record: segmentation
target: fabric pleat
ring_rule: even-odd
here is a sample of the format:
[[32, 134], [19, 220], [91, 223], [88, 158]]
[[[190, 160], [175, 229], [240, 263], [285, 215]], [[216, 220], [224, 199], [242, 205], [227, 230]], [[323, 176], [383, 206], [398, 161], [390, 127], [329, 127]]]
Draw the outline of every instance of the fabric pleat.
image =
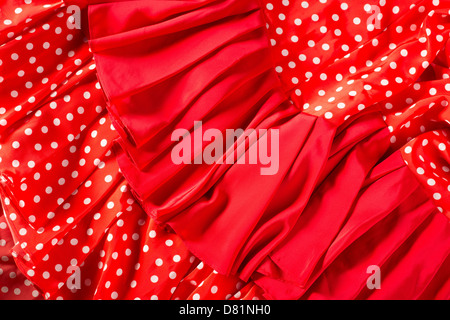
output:
[[[450, 0], [422, 0], [407, 4], [404, 0], [380, 1], [375, 5], [351, 1], [211, 0], [37, 0], [22, 2], [13, 0], [0, 5], [0, 201], [0, 299], [138, 299], [313, 300], [450, 299], [450, 131], [449, 126], [450, 58]], [[80, 10], [79, 25], [71, 29], [68, 24], [75, 19], [70, 8]], [[373, 288], [372, 275], [381, 277], [380, 287]], [[81, 277], [82, 282], [73, 288], [74, 276]]]
[[[171, 227], [195, 255], [221, 273], [239, 276], [243, 281], [252, 280], [263, 289], [266, 298], [285, 299], [410, 297], [419, 298], [426, 289], [438, 291], [432, 285], [449, 253], [449, 243], [441, 240], [449, 231], [439, 207], [405, 162], [403, 151], [393, 147], [391, 111], [380, 107], [393, 92], [386, 96], [378, 72], [388, 67], [386, 54], [373, 68], [381, 68], [357, 81], [345, 72], [347, 84], [361, 89], [370, 86], [372, 91], [348, 98], [345, 91], [326, 101], [308, 88], [322, 88], [323, 80], [317, 76], [294, 86], [299, 78], [286, 78], [274, 71], [274, 66], [281, 63], [276, 48], [283, 52], [278, 42], [271, 39], [270, 27], [275, 25], [273, 5], [261, 6], [266, 2], [229, 0], [188, 2], [138, 1], [134, 7], [125, 2], [89, 5], [90, 43], [98, 66], [99, 78], [108, 100], [108, 110], [119, 133], [116, 148], [120, 168], [147, 214], [162, 225]], [[213, 128], [224, 134], [227, 129], [240, 129], [247, 131], [253, 129], [276, 130], [279, 134], [279, 165], [273, 175], [261, 175], [263, 163], [202, 163], [201, 158], [211, 141], [202, 141], [203, 132]], [[367, 265], [379, 265], [389, 281], [389, 294], [366, 292]], [[172, 151], [181, 145], [170, 136], [177, 130], [182, 130], [190, 137], [188, 163], [174, 163]], [[399, 293], [407, 278], [394, 276], [401, 270], [396, 266], [404, 255], [406, 264], [425, 271], [417, 275], [409, 294]], [[263, 136], [252, 140], [239, 139], [225, 149], [243, 150], [241, 156], [248, 160]], [[350, 54], [330, 65], [328, 73], [347, 70], [356, 59]], [[437, 241], [436, 253], [429, 263], [417, 256], [433, 241]], [[342, 75], [323, 88], [324, 92], [342, 91]], [[368, 44], [352, 48], [357, 55], [384, 54], [373, 50]], [[113, 25], [92, 23], [120, 13], [122, 17]], [[410, 32], [403, 48], [422, 50], [412, 42], [416, 33]], [[376, 36], [377, 44], [386, 41], [392, 29], [388, 29]], [[434, 40], [424, 44], [421, 38], [421, 46], [431, 46], [433, 55], [440, 49]], [[399, 93], [418, 78], [412, 76], [394, 93]], [[137, 12], [146, 16], [145, 21], [133, 21]], [[336, 113], [331, 108], [341, 100], [349, 104], [339, 104]], [[406, 13], [399, 21], [408, 21], [412, 16]], [[424, 20], [444, 21], [437, 15]], [[443, 34], [446, 25], [435, 33]], [[343, 281], [330, 284], [335, 278]], [[432, 233], [436, 240], [427, 237]]]
[[[182, 241], [172, 230], [158, 225], [143, 210], [135, 200], [129, 186], [119, 168], [113, 149], [114, 141], [118, 136], [108, 115], [105, 98], [97, 77], [96, 65], [82, 29], [69, 30], [65, 25], [71, 13], [67, 4], [56, 1], [47, 6], [48, 2], [35, 0], [23, 10], [19, 20], [0, 33], [11, 38], [11, 30], [18, 30], [22, 32], [0, 46], [1, 57], [13, 57], [1, 61], [4, 78], [0, 91], [2, 101], [0, 127], [0, 192], [2, 204], [0, 219], [0, 299], [183, 299], [262, 299], [262, 290], [251, 281], [247, 283], [234, 276], [222, 275], [191, 254]], [[2, 7], [3, 13], [16, 8], [12, 3]]]

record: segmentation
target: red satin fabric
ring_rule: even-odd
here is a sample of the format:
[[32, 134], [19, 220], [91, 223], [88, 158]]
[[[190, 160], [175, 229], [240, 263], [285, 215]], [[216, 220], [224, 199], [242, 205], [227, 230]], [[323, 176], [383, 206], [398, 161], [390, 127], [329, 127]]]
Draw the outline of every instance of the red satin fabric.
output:
[[[246, 283], [235, 276], [229, 277], [220, 274], [191, 254], [178, 236], [171, 230], [158, 225], [146, 214], [135, 200], [126, 181], [120, 171], [112, 148], [113, 142], [118, 136], [107, 114], [105, 97], [97, 80], [96, 67], [83, 31], [65, 27], [70, 14], [67, 5], [54, 1], [49, 7], [43, 7], [49, 1], [35, 1], [25, 7], [11, 26], [1, 31], [1, 35], [9, 39], [0, 49], [4, 71], [0, 91], [2, 98], [0, 152], [2, 214], [0, 218], [0, 299], [202, 299], [260, 299], [262, 290], [252, 282]], [[17, 7], [13, 3], [1, 7], [3, 12], [9, 16]], [[30, 26], [29, 18], [36, 22]], [[25, 30], [18, 36], [17, 30]], [[78, 276], [79, 284], [74, 277]]]
[[41, 300], [43, 299], [39, 291], [34, 286], [32, 282], [24, 276], [17, 266], [13, 256], [11, 253], [11, 249], [14, 245], [14, 241], [10, 232], [4, 215], [2, 214], [0, 218], [0, 254], [1, 258], [0, 277], [0, 296], [2, 300]]
[[[0, 156], [2, 215], [0, 219], [0, 298], [97, 299], [450, 299], [450, 213], [448, 104], [450, 1], [426, 0], [411, 4], [396, 0], [378, 2], [383, 17], [375, 27], [365, 23], [371, 12], [364, 3], [354, 1], [218, 0], [178, 1], [162, 0], [114, 1], [98, 0], [58, 2], [34, 0], [30, 3], [11, 1], [0, 8], [1, 59]], [[238, 129], [279, 129], [279, 164], [274, 175], [261, 175], [264, 164], [175, 164], [170, 154], [177, 143], [170, 138], [176, 129], [186, 129], [193, 135], [209, 129]], [[82, 9], [81, 31], [66, 28], [67, 6], [74, 4]], [[369, 266], [380, 267], [382, 289], [370, 290], [367, 284]], [[67, 282], [74, 267], [82, 273], [81, 289], [70, 289]], [[238, 140], [232, 145], [249, 158], [256, 145]], [[210, 143], [192, 141], [190, 158], [195, 160]], [[194, 127], [194, 121], [202, 121], [202, 128]]]
[[378, 110], [383, 114], [390, 133], [391, 152], [401, 149], [405, 159], [441, 212], [449, 217], [449, 130], [448, 96], [450, 91], [449, 39], [450, 23], [448, 17], [450, 2], [445, 0], [407, 2], [400, 0], [380, 1], [376, 3], [360, 3], [352, 1], [303, 1], [299, 4], [280, 1], [264, 0], [262, 5], [268, 25], [267, 33], [271, 44], [275, 68], [289, 95], [305, 113], [324, 117], [333, 123], [340, 124], [356, 114]]
[[[397, 113], [392, 115], [392, 99], [402, 99], [414, 82], [429, 80], [412, 74], [402, 79], [402, 85], [386, 87], [385, 78], [396, 79], [389, 69], [407, 53], [409, 68], [418, 64], [429, 66], [414, 58], [427, 46], [429, 56], [436, 56], [448, 35], [448, 18], [442, 16], [447, 5], [444, 0], [428, 19], [421, 8], [415, 8], [427, 22], [435, 21], [440, 27], [430, 30], [435, 37], [413, 42], [421, 28], [411, 28], [404, 45], [388, 46], [387, 41], [398, 28], [391, 27], [374, 33], [366, 31], [352, 43], [352, 48], [324, 54], [317, 48], [311, 49], [322, 58], [313, 59], [312, 75], [301, 81], [300, 71], [290, 64], [287, 72], [278, 75], [272, 70], [293, 53], [308, 53], [307, 41], [292, 41], [300, 15], [305, 36], [323, 41], [312, 23], [306, 23], [321, 4], [316, 4], [309, 9], [283, 1], [264, 3], [231, 0], [188, 2], [143, 1], [131, 6], [126, 2], [93, 5], [89, 7], [91, 46], [98, 65], [100, 80], [108, 98], [109, 111], [120, 134], [118, 162], [134, 193], [148, 214], [159, 222], [172, 227], [192, 252], [221, 273], [238, 275], [244, 280], [253, 279], [264, 289], [266, 298], [287, 299], [310, 298], [419, 298], [428, 287], [448, 256], [450, 245], [445, 239], [449, 232], [447, 220], [439, 211], [445, 212], [448, 198], [430, 197], [436, 189], [424, 188], [403, 160], [411, 149], [400, 144]], [[175, 165], [169, 156], [175, 144], [169, 137], [176, 128], [184, 128], [195, 134], [194, 121], [202, 120], [204, 128], [268, 128], [280, 130], [280, 170], [273, 176], [260, 176], [260, 166], [246, 165]], [[372, 260], [389, 276], [391, 289], [374, 295], [364, 291], [367, 264]], [[394, 276], [399, 270], [393, 261], [404, 256], [413, 268], [424, 269], [413, 282], [414, 290], [405, 285], [403, 278]], [[342, 263], [354, 264], [334, 292], [328, 291], [328, 277], [338, 278]], [[437, 244], [432, 264], [420, 257], [421, 242]], [[398, 12], [403, 24], [415, 17], [402, 6]], [[321, 9], [326, 16], [336, 11], [339, 3], [332, 1]], [[393, 53], [373, 50], [374, 45], [387, 45]], [[440, 80], [435, 89], [445, 95], [445, 80]], [[348, 21], [357, 13], [351, 9], [343, 13]], [[134, 21], [135, 12], [146, 16], [146, 20]], [[120, 13], [121, 19], [112, 21], [105, 18]], [[417, 242], [410, 250], [417, 253], [407, 255], [408, 244]], [[354, 279], [354, 286], [343, 286], [347, 279]], [[270, 30], [281, 36], [272, 39]], [[441, 182], [449, 181], [441, 172]], [[328, 92], [339, 92], [332, 99]], [[374, 255], [370, 245], [380, 251]], [[368, 252], [367, 257], [360, 253], [363, 248]], [[373, 239], [380, 239], [380, 243], [370, 244]], [[342, 92], [344, 80], [349, 86]], [[95, 24], [100, 18], [105, 24]], [[286, 67], [276, 67], [278, 73]]]

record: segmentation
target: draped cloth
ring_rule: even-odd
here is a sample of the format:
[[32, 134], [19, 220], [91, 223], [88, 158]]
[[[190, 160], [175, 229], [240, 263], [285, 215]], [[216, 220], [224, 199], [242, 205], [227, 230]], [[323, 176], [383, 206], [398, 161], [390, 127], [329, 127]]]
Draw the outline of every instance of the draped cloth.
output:
[[[395, 15], [384, 20], [386, 29], [368, 28], [353, 40], [351, 18], [367, 9], [350, 8], [333, 1], [328, 4], [304, 5], [253, 1], [122, 1], [97, 4], [88, 6], [90, 43], [96, 61], [99, 79], [108, 101], [108, 111], [119, 134], [116, 147], [118, 163], [134, 194], [148, 215], [177, 233], [192, 253], [221, 273], [253, 280], [263, 289], [267, 298], [288, 299], [325, 297], [350, 298], [418, 298], [437, 291], [435, 277], [441, 276], [450, 250], [448, 219], [448, 124], [446, 120], [449, 90], [445, 75], [448, 69], [448, 2], [422, 1], [425, 6], [395, 7]], [[195, 121], [202, 121], [203, 129], [263, 129], [279, 131], [279, 168], [274, 175], [260, 175], [263, 164], [218, 163], [176, 164], [170, 155], [179, 142], [172, 140], [174, 130], [185, 129], [192, 135], [196, 135]], [[372, 292], [365, 287], [366, 267], [378, 264], [388, 276], [390, 289]], [[333, 19], [325, 27], [331, 29], [337, 18], [330, 16], [339, 9], [342, 29], [322, 38], [313, 24], [318, 12]], [[404, 285], [409, 280], [399, 275], [402, 263], [417, 271], [412, 285]], [[305, 74], [286, 60], [296, 56], [302, 61], [311, 54], [318, 56], [305, 62]], [[426, 135], [432, 138], [434, 148], [426, 154], [417, 146]], [[190, 155], [193, 161], [209, 144], [204, 141]], [[233, 146], [251, 152], [253, 147], [238, 139]], [[389, 44], [399, 25], [405, 30], [403, 37], [395, 35], [395, 43]], [[421, 121], [405, 134], [408, 124], [420, 116]], [[424, 23], [408, 27], [419, 16]], [[336, 51], [325, 50], [331, 44], [335, 43]], [[428, 245], [430, 257], [421, 255]], [[339, 46], [342, 38], [352, 45]], [[422, 171], [423, 163], [434, 169]], [[329, 284], [342, 278], [341, 285]], [[429, 88], [424, 95], [417, 88]], [[380, 45], [385, 51], [373, 50]]]

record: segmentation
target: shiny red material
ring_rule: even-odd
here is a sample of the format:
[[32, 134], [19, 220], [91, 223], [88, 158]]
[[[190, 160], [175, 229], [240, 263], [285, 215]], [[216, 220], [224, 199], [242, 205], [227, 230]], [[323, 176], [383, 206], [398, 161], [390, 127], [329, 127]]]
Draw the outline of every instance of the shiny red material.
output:
[[[182, 1], [163, 0], [113, 1], [99, 0], [59, 2], [34, 0], [24, 4], [14, 0], [2, 5], [0, 28], [1, 54], [0, 159], [2, 214], [0, 218], [0, 241], [7, 266], [0, 269], [0, 293], [6, 299], [23, 294], [30, 298], [65, 299], [450, 299], [450, 212], [449, 65], [450, 0], [427, 0], [412, 4], [400, 0], [380, 1], [375, 7], [358, 1], [216, 0]], [[276, 153], [270, 153], [277, 169], [269, 175], [260, 174], [265, 163], [195, 163], [211, 142], [194, 138], [207, 130], [223, 133], [229, 129], [277, 130]], [[174, 162], [172, 149], [181, 143], [172, 139], [176, 129], [185, 129], [194, 137], [189, 155], [192, 164]], [[227, 150], [241, 150], [244, 161], [271, 133], [250, 142], [237, 139]], [[81, 29], [68, 29], [68, 5], [79, 5]], [[368, 285], [371, 267], [379, 268], [382, 286], [375, 290]], [[70, 287], [72, 273], [81, 272], [81, 289]]]

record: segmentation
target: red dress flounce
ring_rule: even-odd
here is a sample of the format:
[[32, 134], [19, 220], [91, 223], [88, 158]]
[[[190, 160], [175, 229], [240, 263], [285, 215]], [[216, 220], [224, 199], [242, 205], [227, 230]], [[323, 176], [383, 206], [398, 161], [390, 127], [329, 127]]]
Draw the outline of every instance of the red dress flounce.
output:
[[[420, 298], [427, 292], [438, 292], [436, 277], [441, 277], [450, 249], [448, 224], [445, 215], [448, 196], [429, 196], [436, 192], [424, 186], [404, 161], [411, 147], [402, 146], [399, 138], [392, 100], [427, 79], [424, 72], [448, 39], [448, 23], [444, 15], [447, 5], [444, 1], [434, 11], [432, 2], [408, 12], [403, 6], [395, 6], [395, 16], [386, 15], [385, 28], [369, 28], [354, 37], [352, 27], [321, 37], [320, 20], [330, 29], [341, 19], [359, 25], [366, 8], [337, 3], [295, 4], [285, 1], [266, 3], [228, 0], [184, 2], [162, 1], [115, 2], [89, 6], [91, 47], [98, 66], [99, 77], [108, 99], [108, 109], [120, 136], [118, 162], [134, 193], [146, 212], [157, 221], [174, 229], [194, 254], [221, 273], [237, 275], [244, 280], [252, 279], [265, 290], [266, 298], [287, 299], [310, 298]], [[194, 137], [199, 130], [194, 121], [202, 121], [202, 129], [245, 129], [276, 129], [279, 133], [279, 168], [274, 175], [260, 175], [263, 165], [214, 163], [175, 164], [170, 151], [178, 145], [170, 137], [176, 129], [185, 129]], [[377, 264], [389, 278], [390, 291], [366, 291], [367, 268]], [[412, 289], [404, 285], [405, 278], [394, 276], [399, 270], [395, 261], [404, 259], [413, 270], [419, 270]], [[420, 17], [430, 26], [421, 39], [421, 25], [411, 26], [400, 43], [387, 43], [396, 32], [412, 21]], [[333, 291], [329, 291], [328, 275], [336, 276], [337, 270], [347, 276]], [[193, 145], [190, 159], [193, 163], [209, 144], [204, 142], [200, 147]], [[445, 81], [441, 79], [428, 94], [445, 93]], [[245, 149], [249, 157], [254, 146], [238, 140], [232, 147]], [[434, 243], [431, 258], [424, 259], [420, 251]], [[440, 162], [440, 170], [446, 171], [446, 155]], [[394, 72], [412, 71], [400, 79]], [[450, 142], [446, 138], [440, 148], [444, 152]], [[350, 274], [342, 272], [342, 264], [347, 264]], [[336, 51], [328, 51], [335, 40]], [[374, 50], [378, 45], [387, 51]], [[308, 70], [303, 76], [300, 66]], [[120, 15], [119, 20], [107, 18]]]
[[[400, 0], [380, 1], [374, 6], [356, 1], [221, 0], [55, 1], [34, 0], [19, 4], [14, 1], [2, 4], [0, 14], [0, 195], [3, 209], [0, 219], [0, 298], [53, 299], [450, 299], [450, 215], [449, 62], [450, 0], [425, 0], [410, 4]], [[241, 128], [245, 134], [227, 143], [202, 136], [206, 132], [222, 135]], [[224, 148], [210, 163], [203, 158], [213, 144]], [[268, 142], [271, 162], [252, 158]], [[381, 274], [381, 287], [375, 290], [368, 282], [373, 269]], [[174, 161], [173, 154], [187, 140], [183, 161]], [[68, 28], [78, 7], [80, 12], [77, 28]]]

